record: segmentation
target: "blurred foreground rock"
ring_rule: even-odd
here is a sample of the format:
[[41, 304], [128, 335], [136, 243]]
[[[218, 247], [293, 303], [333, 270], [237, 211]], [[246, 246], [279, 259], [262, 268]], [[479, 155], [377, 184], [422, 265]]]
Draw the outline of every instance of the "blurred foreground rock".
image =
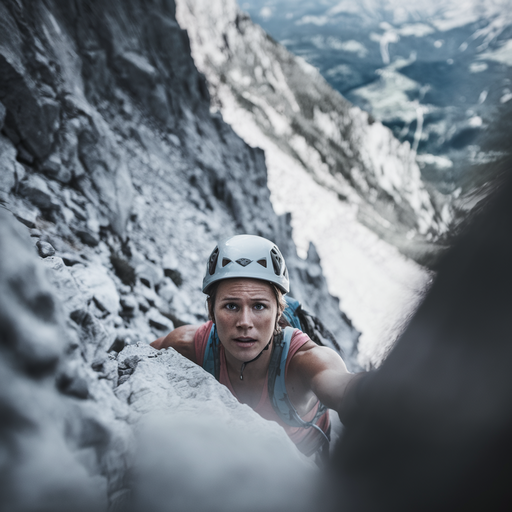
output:
[[26, 231], [9, 213], [0, 210], [0, 363], [2, 426], [0, 433], [0, 445], [3, 455], [0, 467], [0, 502], [4, 511], [116, 510], [119, 506], [133, 511], [146, 510], [304, 510], [317, 477], [311, 463], [300, 454], [278, 425], [264, 420], [248, 407], [238, 403], [225, 387], [208, 374], [173, 350], [157, 351], [143, 343], [128, 346], [119, 353], [106, 351], [108, 335], [102, 328], [100, 320], [84, 311], [81, 328], [66, 320], [65, 310], [44, 273], [49, 274], [59, 289], [76, 292], [71, 308], [86, 307], [86, 299], [73, 286], [73, 277], [56, 263], [57, 271], [47, 269], [39, 262]]

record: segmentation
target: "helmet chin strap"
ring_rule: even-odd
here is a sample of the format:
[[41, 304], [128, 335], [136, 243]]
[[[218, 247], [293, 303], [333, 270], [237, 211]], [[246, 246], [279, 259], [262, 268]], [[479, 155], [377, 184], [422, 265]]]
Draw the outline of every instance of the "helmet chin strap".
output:
[[268, 350], [273, 338], [273, 335], [263, 350], [254, 358], [249, 361], [245, 362], [242, 363], [240, 371], [240, 380], [243, 380], [243, 372], [246, 366], [247, 365], [255, 361], [262, 355], [264, 351]]

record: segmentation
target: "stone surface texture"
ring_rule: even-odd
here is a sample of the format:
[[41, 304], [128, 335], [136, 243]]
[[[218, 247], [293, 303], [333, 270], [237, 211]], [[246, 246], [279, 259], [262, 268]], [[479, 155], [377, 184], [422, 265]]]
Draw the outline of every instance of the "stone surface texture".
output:
[[335, 332], [348, 357], [352, 354], [359, 335], [339, 309], [339, 300], [330, 296], [314, 248], [308, 261], [299, 259], [291, 238], [290, 218], [276, 216], [270, 202], [263, 151], [248, 147], [218, 115], [211, 115], [207, 86], [192, 61], [187, 33], [176, 24], [174, 1], [70, 1], [52, 0], [27, 3], [0, 1], [0, 348], [2, 426], [0, 430], [0, 500], [2, 511], [116, 510], [304, 510], [315, 473], [277, 425], [266, 421], [238, 402], [210, 376], [171, 350], [158, 353], [147, 344], [182, 323], [200, 323], [206, 319], [205, 299], [200, 290], [205, 261], [219, 238], [238, 233], [251, 233], [274, 239], [288, 260], [294, 294]]

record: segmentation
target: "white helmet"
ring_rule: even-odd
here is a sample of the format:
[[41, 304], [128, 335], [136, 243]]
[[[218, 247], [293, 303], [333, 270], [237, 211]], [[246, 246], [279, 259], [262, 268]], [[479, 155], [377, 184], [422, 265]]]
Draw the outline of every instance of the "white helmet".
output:
[[225, 279], [242, 277], [259, 279], [276, 284], [283, 293], [289, 293], [289, 282], [288, 273], [284, 259], [278, 247], [271, 241], [261, 237], [252, 235], [238, 235], [222, 240], [213, 251], [208, 259], [205, 276], [203, 280], [203, 293], [208, 294], [210, 286], [215, 282]]

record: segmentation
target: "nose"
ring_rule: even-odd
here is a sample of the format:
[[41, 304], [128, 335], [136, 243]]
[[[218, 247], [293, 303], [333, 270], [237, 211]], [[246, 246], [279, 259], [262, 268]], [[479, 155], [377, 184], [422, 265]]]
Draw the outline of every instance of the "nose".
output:
[[237, 318], [237, 327], [239, 327], [245, 329], [251, 328], [253, 325], [252, 317], [251, 313], [250, 308], [248, 308], [242, 307]]

